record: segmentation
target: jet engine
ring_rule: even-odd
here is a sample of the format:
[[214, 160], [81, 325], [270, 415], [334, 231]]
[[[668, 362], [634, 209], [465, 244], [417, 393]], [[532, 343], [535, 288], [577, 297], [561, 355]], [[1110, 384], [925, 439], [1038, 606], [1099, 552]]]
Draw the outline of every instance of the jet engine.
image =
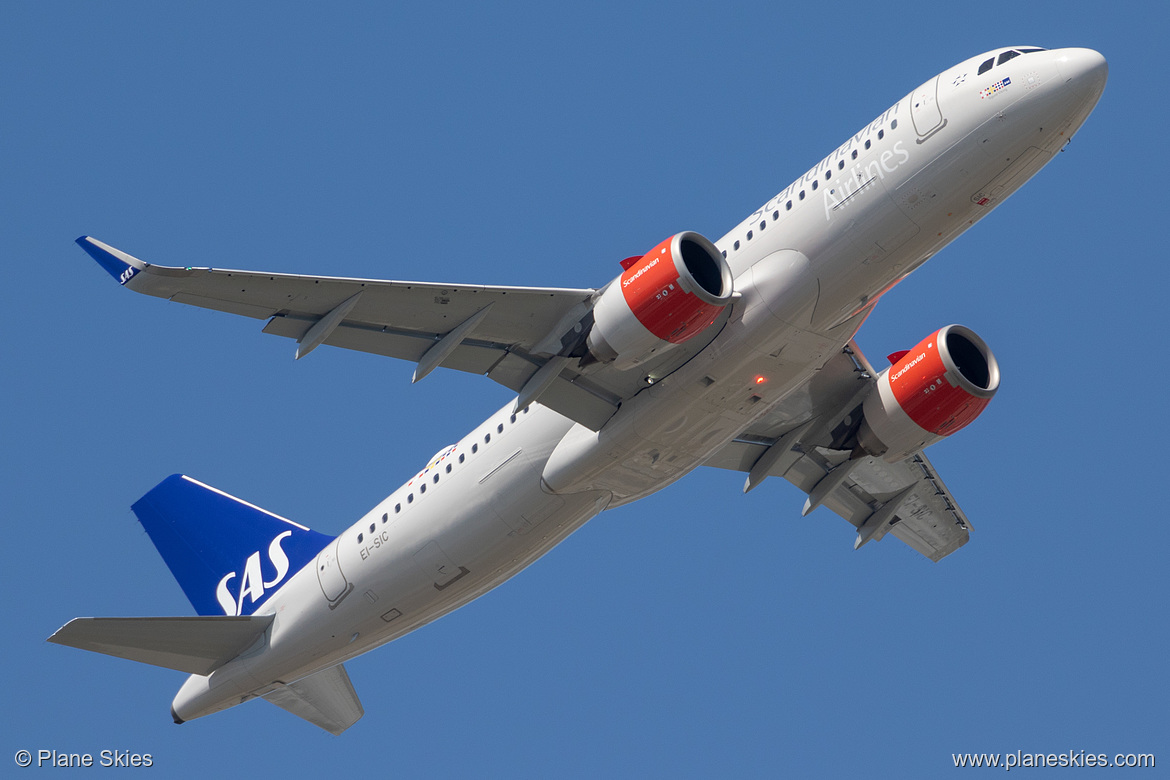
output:
[[980, 414], [997, 391], [1000, 379], [997, 361], [983, 340], [968, 328], [958, 325], [949, 325], [930, 335], [914, 348], [896, 359], [891, 366], [879, 375], [876, 385], [863, 401], [863, 417], [857, 436], [862, 451], [890, 462], [897, 462], [966, 426]]
[[593, 309], [594, 322], [586, 341], [590, 355], [598, 361], [623, 369], [632, 368], [697, 335], [711, 325], [733, 298], [733, 280], [726, 260], [709, 240], [695, 232], [683, 232], [664, 240], [639, 259], [627, 265], [623, 273], [602, 291]]

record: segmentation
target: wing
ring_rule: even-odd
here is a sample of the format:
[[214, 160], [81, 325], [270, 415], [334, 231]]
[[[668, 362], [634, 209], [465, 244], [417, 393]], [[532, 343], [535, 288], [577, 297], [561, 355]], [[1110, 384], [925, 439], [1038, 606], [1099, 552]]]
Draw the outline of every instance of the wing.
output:
[[599, 430], [626, 399], [683, 365], [715, 338], [731, 314], [730, 306], [703, 333], [641, 365], [640, 371], [622, 371], [598, 362], [584, 368], [577, 362], [562, 356], [577, 333], [576, 326], [588, 320], [598, 289], [483, 286], [306, 276], [197, 267], [169, 267], [147, 263], [88, 236], [76, 242], [121, 284], [134, 291], [178, 302], [268, 321], [263, 332], [296, 339], [298, 359], [322, 343], [416, 362], [415, 382], [439, 366], [484, 375], [518, 393], [517, 408], [534, 400], [594, 430]]
[[170, 267], [150, 264], [87, 236], [76, 242], [125, 287], [143, 294], [268, 321], [263, 332], [296, 339], [298, 359], [322, 343], [416, 362], [415, 381], [439, 366], [482, 374], [518, 392], [535, 389], [530, 383], [541, 368], [550, 366], [540, 378], [540, 402], [593, 429], [599, 429], [633, 388], [585, 377], [563, 362], [551, 359], [561, 344], [540, 345], [552, 332], [560, 333], [586, 312], [595, 289], [575, 289], [458, 285], [307, 276], [195, 267]]
[[709, 459], [705, 465], [748, 472], [745, 493], [770, 476], [782, 476], [808, 494], [803, 515], [823, 504], [858, 528], [855, 549], [890, 533], [935, 562], [967, 543], [971, 525], [928, 459], [920, 452], [894, 465], [869, 456], [851, 459], [849, 451], [837, 447], [860, 422], [860, 404], [878, 376], [853, 341], [844, 351], [830, 360], [805, 387], [785, 400], [765, 418]]

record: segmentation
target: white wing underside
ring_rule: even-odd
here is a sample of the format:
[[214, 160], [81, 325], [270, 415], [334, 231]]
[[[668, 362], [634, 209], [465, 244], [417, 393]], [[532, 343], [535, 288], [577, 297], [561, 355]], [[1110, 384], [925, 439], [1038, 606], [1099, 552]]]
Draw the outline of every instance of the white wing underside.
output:
[[[444, 353], [438, 366], [483, 375], [517, 392], [551, 359], [560, 344], [548, 342], [585, 313], [596, 289], [491, 286], [322, 277], [209, 268], [161, 266], [147, 263], [92, 238], [81, 237], [77, 243], [128, 289], [169, 300], [267, 321], [263, 332], [295, 339], [300, 345], [299, 356], [322, 344], [393, 357], [423, 365], [429, 352], [465, 323], [475, 325]], [[584, 370], [569, 362], [541, 394], [539, 402], [596, 431], [614, 414], [622, 402], [646, 387], [645, 377], [663, 378], [713, 340], [722, 325], [718, 322], [704, 333], [635, 371], [620, 371], [598, 363]]]
[[781, 402], [772, 412], [706, 461], [705, 465], [750, 473], [749, 484], [757, 484], [768, 476], [781, 476], [809, 495], [805, 511], [824, 505], [859, 529], [856, 546], [881, 539], [888, 532], [936, 563], [968, 542], [971, 525], [929, 460], [920, 452], [894, 464], [870, 456], [850, 460], [850, 452], [833, 446], [857, 420], [858, 406], [877, 374], [853, 341], [844, 352], [833, 357], [806, 386]]

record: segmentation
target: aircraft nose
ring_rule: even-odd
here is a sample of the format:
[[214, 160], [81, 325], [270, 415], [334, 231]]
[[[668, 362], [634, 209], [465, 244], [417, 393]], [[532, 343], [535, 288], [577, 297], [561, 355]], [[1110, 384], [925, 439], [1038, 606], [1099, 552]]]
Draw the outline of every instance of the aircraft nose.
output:
[[1096, 50], [1081, 48], [1070, 48], [1061, 50], [1057, 59], [1057, 64], [1066, 84], [1095, 103], [1104, 90], [1108, 75], [1108, 66], [1104, 57]]

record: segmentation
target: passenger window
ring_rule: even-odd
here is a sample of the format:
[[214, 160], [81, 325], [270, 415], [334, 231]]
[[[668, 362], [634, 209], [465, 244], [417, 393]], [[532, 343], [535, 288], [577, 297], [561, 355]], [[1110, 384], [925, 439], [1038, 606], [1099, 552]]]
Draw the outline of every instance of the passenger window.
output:
[[831, 171], [826, 171], [825, 178], [827, 180], [829, 180], [831, 177]]
[[372, 522], [369, 528], [370, 533], [374, 533], [376, 527]]
[[423, 484], [421, 484], [419, 488], [420, 494], [422, 494], [426, 492], [427, 487], [424, 482]]
[[408, 494], [407, 503], [412, 503], [413, 501], [413, 494], [411, 493], [412, 494]]
[[993, 67], [994, 62], [994, 58], [990, 58], [983, 62], [979, 67], [977, 75], [981, 75], [989, 70]]
[[436, 473], [433, 478], [433, 483], [437, 484], [439, 480], [440, 476], [440, 475]]
[[752, 239], [753, 235], [753, 231], [749, 230], [746, 237], [749, 241]]
[[878, 135], [878, 139], [880, 140], [884, 138], [884, 128], [883, 130], [879, 130]]
[[779, 217], [779, 211], [778, 209], [773, 212], [773, 213], [772, 217], [773, 221], [777, 221]]
[[761, 231], [765, 229], [766, 225], [766, 220], [760, 222], [760, 229]]
[[997, 65], [1001, 65], [1014, 58], [1020, 55], [1018, 52], [1009, 50], [1002, 53], [998, 58]]
[[858, 152], [857, 150], [853, 150], [851, 154], [851, 159], [856, 160], [858, 156]]
[[804, 192], [803, 190], [799, 192], [798, 199], [802, 201], [805, 197], [805, 190]]
[[510, 417], [510, 421], [511, 423], [515, 423], [518, 417], [514, 414], [513, 413]]
[[359, 532], [357, 539], [358, 543], [362, 543], [364, 539], [364, 535], [360, 533]]
[[452, 464], [448, 463], [445, 468], [447, 474], [451, 473], [452, 468]]
[[867, 150], [871, 148], [871, 141], [867, 139], [863, 147]]
[[459, 456], [459, 463], [461, 463], [461, 464], [465, 462], [465, 454], [461, 453]]
[[395, 505], [395, 513], [400, 513], [401, 511], [401, 503], [399, 503]]
[[812, 189], [815, 190], [818, 188], [819, 182], [815, 180], [814, 180], [812, 184]]
[[485, 435], [484, 440], [486, 444], [490, 442], [490, 433], [486, 434]]
[[790, 199], [786, 204], [786, 210], [791, 210], [793, 206], [793, 203]]
[[384, 513], [382, 517], [382, 522], [385, 523], [388, 521], [388, 513]]
[[471, 450], [473, 454], [477, 453], [478, 451], [478, 444], [473, 444]]
[[845, 164], [843, 159], [838, 164], [838, 170], [843, 170]]
[[740, 247], [740, 240], [739, 242], [738, 240], [734, 242], [733, 247], [737, 251]]
[[503, 428], [504, 428], [503, 424], [499, 424], [497, 427], [497, 432], [502, 434]]
[[897, 119], [893, 119], [891, 123], [891, 129], [893, 130], [897, 128], [898, 123]]

